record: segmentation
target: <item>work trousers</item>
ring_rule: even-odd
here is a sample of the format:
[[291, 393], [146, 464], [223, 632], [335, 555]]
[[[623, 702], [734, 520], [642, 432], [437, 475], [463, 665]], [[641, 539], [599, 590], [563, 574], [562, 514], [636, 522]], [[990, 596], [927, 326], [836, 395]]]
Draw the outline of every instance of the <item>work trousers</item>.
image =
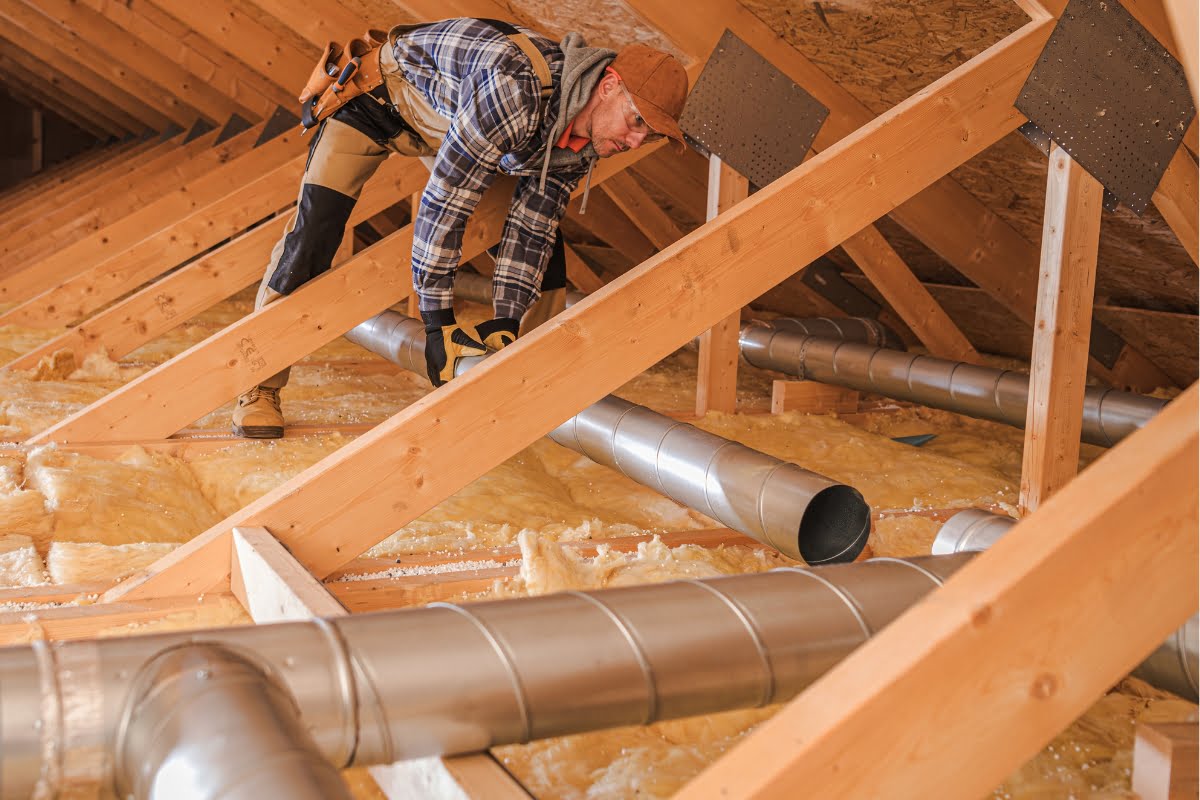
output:
[[[331, 117], [319, 126], [310, 145], [309, 154], [297, 204], [288, 221], [283, 235], [274, 247], [256, 296], [255, 309], [262, 308], [329, 270], [344, 235], [351, 212], [365, 184], [392, 151], [352, 125]], [[566, 262], [560, 232], [542, 282], [542, 296], [525, 316], [521, 330], [528, 330], [561, 310], [565, 304]], [[286, 368], [260, 385], [280, 389], [288, 382], [290, 368]]]

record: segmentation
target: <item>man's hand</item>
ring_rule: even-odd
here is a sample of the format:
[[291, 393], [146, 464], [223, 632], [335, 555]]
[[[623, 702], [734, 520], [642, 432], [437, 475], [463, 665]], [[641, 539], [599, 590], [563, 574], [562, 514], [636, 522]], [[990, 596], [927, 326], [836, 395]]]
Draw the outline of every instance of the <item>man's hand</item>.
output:
[[425, 355], [428, 377], [435, 387], [442, 385], [454, 377], [457, 364], [460, 358], [482, 356], [486, 354], [486, 348], [468, 334], [456, 323], [440, 327], [426, 327]]
[[504, 318], [496, 318], [476, 325], [476, 337], [491, 351], [497, 351], [515, 341], [519, 328], [519, 320]]

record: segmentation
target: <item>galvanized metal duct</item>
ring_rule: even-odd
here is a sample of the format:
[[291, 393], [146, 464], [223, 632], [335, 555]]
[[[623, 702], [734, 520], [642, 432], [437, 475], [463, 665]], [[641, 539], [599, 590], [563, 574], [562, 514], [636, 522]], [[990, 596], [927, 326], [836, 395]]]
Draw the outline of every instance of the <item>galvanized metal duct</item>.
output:
[[[869, 532], [869, 508], [857, 490], [773, 457], [611, 395], [594, 404], [549, 433], [551, 439], [650, 488], [808, 564], [851, 562], [864, 548]], [[413, 372], [425, 374], [423, 323], [387, 310], [349, 331], [347, 338]], [[464, 359], [460, 373], [480, 359]]]
[[[787, 701], [938, 585], [973, 556], [943, 558], [886, 559], [807, 570], [795, 569], [591, 592], [575, 592], [459, 606], [449, 604], [323, 620], [89, 641], [46, 643], [0, 649], [0, 789], [3, 797], [49, 796], [86, 783], [120, 781], [121, 796], [160, 797], [143, 775], [165, 769], [209, 787], [206, 772], [259, 757], [256, 769], [268, 771], [263, 750], [228, 732], [246, 726], [248, 735], [286, 716], [287, 701], [236, 688], [210, 694], [198, 682], [247, 681], [246, 688], [278, 685], [291, 695], [319, 753], [334, 767], [365, 766], [421, 757], [478, 752], [490, 746]], [[174, 698], [205, 705], [204, 709], [180, 708], [195, 734], [170, 724]], [[286, 789], [294, 783], [280, 775], [278, 785], [256, 784], [264, 797], [310, 797]], [[211, 647], [215, 658], [198, 665], [190, 645]]]
[[336, 767], [323, 756], [302, 723], [292, 695], [245, 656], [215, 644], [184, 644], [159, 652], [142, 667], [129, 690], [113, 748], [117, 796], [163, 800], [260, 800], [277, 797], [292, 800], [353, 800]]
[[[1200, 700], [1200, 614], [1193, 616], [1134, 670], [1133, 674], [1149, 683], [1195, 702]], [[1015, 519], [977, 509], [969, 509], [954, 515], [941, 527], [932, 547], [932, 552], [936, 555], [983, 551], [994, 544], [1017, 523]]]
[[[848, 342], [803, 335], [786, 328], [758, 325], [742, 327], [740, 341], [742, 357], [750, 364], [825, 383], [874, 393], [1024, 428], [1026, 419], [1029, 381], [1028, 375]], [[1081, 439], [1089, 443], [1109, 447], [1141, 427], [1164, 407], [1168, 401], [1111, 389], [1088, 387], [1085, 393]]]
[[[891, 328], [877, 320], [859, 317], [835, 318], [781, 318], [772, 319], [768, 324], [780, 330], [787, 330], [798, 334], [860, 343], [875, 346], [904, 350], [905, 343]], [[468, 301], [490, 306], [492, 302], [492, 278], [478, 274], [461, 271], [455, 277], [455, 296]], [[570, 307], [589, 295], [575, 290], [566, 293], [566, 306]], [[757, 322], [747, 322], [742, 325], [743, 329], [748, 326], [762, 324]], [[700, 342], [698, 336], [691, 344]]]

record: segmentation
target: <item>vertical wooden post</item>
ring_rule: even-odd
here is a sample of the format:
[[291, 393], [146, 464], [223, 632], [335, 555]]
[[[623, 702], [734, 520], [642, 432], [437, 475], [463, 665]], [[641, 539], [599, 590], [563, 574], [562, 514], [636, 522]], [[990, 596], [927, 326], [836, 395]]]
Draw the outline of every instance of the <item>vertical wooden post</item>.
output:
[[[736, 388], [739, 348], [740, 312], [731, 315], [701, 334], [699, 361], [697, 376], [696, 415], [702, 417], [709, 409], [733, 414], [736, 409]], [[708, 195], [706, 219], [710, 221], [748, 196], [748, 180], [714, 156], [710, 156], [708, 184]]]
[[1020, 497], [1021, 513], [1028, 513], [1073, 478], [1077, 472], [1083, 401], [1085, 388], [1103, 194], [1103, 186], [1056, 146], [1050, 154], [1036, 313]]
[[40, 109], [31, 109], [31, 174], [38, 174], [44, 168], [44, 115]]

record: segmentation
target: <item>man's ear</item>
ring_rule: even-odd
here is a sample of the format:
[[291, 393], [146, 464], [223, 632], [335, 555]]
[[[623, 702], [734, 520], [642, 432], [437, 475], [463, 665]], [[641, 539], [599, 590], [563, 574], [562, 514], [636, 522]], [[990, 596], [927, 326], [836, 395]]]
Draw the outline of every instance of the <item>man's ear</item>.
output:
[[597, 86], [598, 91], [601, 99], [605, 99], [616, 91], [617, 91], [620, 79], [616, 75], [611, 72], [606, 72]]

